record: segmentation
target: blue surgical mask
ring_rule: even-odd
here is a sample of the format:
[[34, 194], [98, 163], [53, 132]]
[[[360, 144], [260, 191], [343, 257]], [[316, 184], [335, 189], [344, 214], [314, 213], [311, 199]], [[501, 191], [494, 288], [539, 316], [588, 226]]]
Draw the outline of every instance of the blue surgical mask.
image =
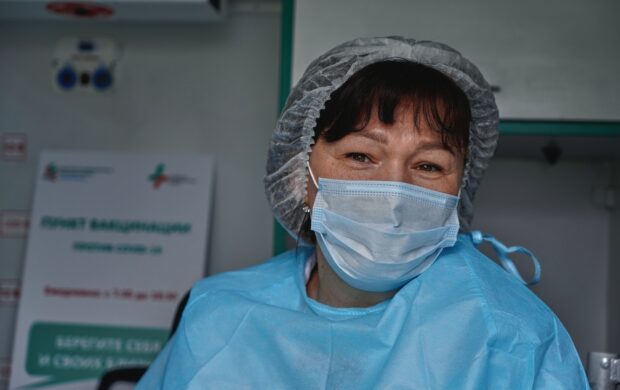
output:
[[438, 257], [443, 249], [455, 245], [459, 227], [457, 208], [459, 197], [400, 182], [321, 179], [317, 183], [310, 169], [311, 178], [318, 190], [312, 210], [311, 229], [316, 233], [317, 241], [325, 258], [332, 268], [346, 283], [361, 290], [378, 292], [395, 290], [428, 269]]

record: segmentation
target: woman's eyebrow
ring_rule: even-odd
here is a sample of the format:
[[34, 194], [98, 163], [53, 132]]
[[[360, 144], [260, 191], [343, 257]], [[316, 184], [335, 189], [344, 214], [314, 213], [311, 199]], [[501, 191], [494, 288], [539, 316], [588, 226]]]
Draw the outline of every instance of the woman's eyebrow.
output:
[[[440, 142], [426, 141], [422, 141], [416, 148], [417, 150], [422, 151], [426, 151], [439, 150], [446, 151], [455, 156], [456, 154], [452, 148], [445, 144]], [[350, 136], [358, 136], [366, 138], [382, 144], [387, 145], [388, 143], [388, 138], [386, 134], [382, 132], [374, 131], [362, 131], [364, 130], [351, 133], [350, 132]]]
[[382, 132], [370, 131], [357, 131], [359, 132], [354, 132], [350, 134], [353, 135], [364, 137], [369, 139], [386, 145], [388, 144], [388, 140], [387, 136], [383, 133]]
[[453, 155], [455, 155], [455, 152], [449, 146], [439, 142], [421, 142], [417, 147], [418, 150], [423, 151], [439, 150], [446, 151], [452, 154]]

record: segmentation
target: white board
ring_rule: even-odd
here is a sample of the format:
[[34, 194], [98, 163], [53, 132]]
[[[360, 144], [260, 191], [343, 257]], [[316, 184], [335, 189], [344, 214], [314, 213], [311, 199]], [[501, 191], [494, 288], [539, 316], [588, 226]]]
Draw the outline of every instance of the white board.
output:
[[36, 384], [42, 388], [93, 389], [99, 376], [109, 368], [126, 365], [147, 365], [165, 343], [176, 305], [193, 283], [204, 275], [214, 171], [214, 161], [206, 156], [107, 153], [101, 152], [50, 152], [41, 154], [36, 177], [36, 186], [15, 336], [10, 388]]

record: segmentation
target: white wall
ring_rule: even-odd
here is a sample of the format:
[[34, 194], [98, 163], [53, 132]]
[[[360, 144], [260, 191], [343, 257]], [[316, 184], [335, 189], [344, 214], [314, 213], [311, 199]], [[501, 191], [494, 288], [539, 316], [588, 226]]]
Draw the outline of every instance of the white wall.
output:
[[[269, 138], [277, 118], [280, 24], [280, 11], [272, 7], [257, 13], [250, 7], [236, 9], [232, 1], [229, 15], [223, 22], [207, 24], [160, 23], [119, 23], [115, 24], [0, 22], [0, 133], [12, 132], [25, 133], [29, 140], [29, 160], [21, 163], [0, 161], [0, 209], [29, 209], [37, 153], [43, 149], [71, 149], [192, 153], [207, 153], [216, 157], [215, 197], [208, 271], [212, 274], [257, 263], [271, 256], [273, 219], [265, 197], [262, 182]], [[104, 36], [117, 40], [123, 47], [119, 80], [112, 94], [63, 94], [52, 89], [50, 61], [55, 44], [63, 36], [93, 37]], [[0, 239], [0, 279], [20, 279], [24, 240]], [[15, 306], [0, 304], [0, 358], [0, 362], [9, 355], [10, 335], [6, 331], [13, 319]]]

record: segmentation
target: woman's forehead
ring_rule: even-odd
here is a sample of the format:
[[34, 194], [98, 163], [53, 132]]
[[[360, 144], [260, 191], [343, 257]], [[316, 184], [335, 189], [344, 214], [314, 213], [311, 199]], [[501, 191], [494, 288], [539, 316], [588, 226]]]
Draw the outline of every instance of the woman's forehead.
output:
[[412, 100], [404, 100], [395, 107], [393, 114], [393, 121], [388, 122], [382, 119], [379, 114], [379, 109], [376, 103], [367, 117], [359, 120], [355, 130], [345, 136], [362, 137], [367, 138], [376, 142], [386, 144], [393, 139], [405, 139], [410, 138], [417, 143], [423, 143], [437, 146], [441, 149], [456, 153], [458, 148], [454, 148], [447, 144], [444, 133], [444, 129], [437, 124], [428, 120], [428, 115], [421, 114], [421, 110], [415, 107], [416, 103]]
[[456, 155], [456, 151], [447, 146], [443, 141], [441, 133], [427, 126], [417, 127], [411, 120], [409, 124], [400, 124], [387, 125], [377, 122], [369, 122], [367, 126], [357, 131], [350, 133], [341, 139], [344, 141], [359, 141], [375, 143], [381, 145], [393, 147], [402, 147], [417, 151], [444, 150]]

